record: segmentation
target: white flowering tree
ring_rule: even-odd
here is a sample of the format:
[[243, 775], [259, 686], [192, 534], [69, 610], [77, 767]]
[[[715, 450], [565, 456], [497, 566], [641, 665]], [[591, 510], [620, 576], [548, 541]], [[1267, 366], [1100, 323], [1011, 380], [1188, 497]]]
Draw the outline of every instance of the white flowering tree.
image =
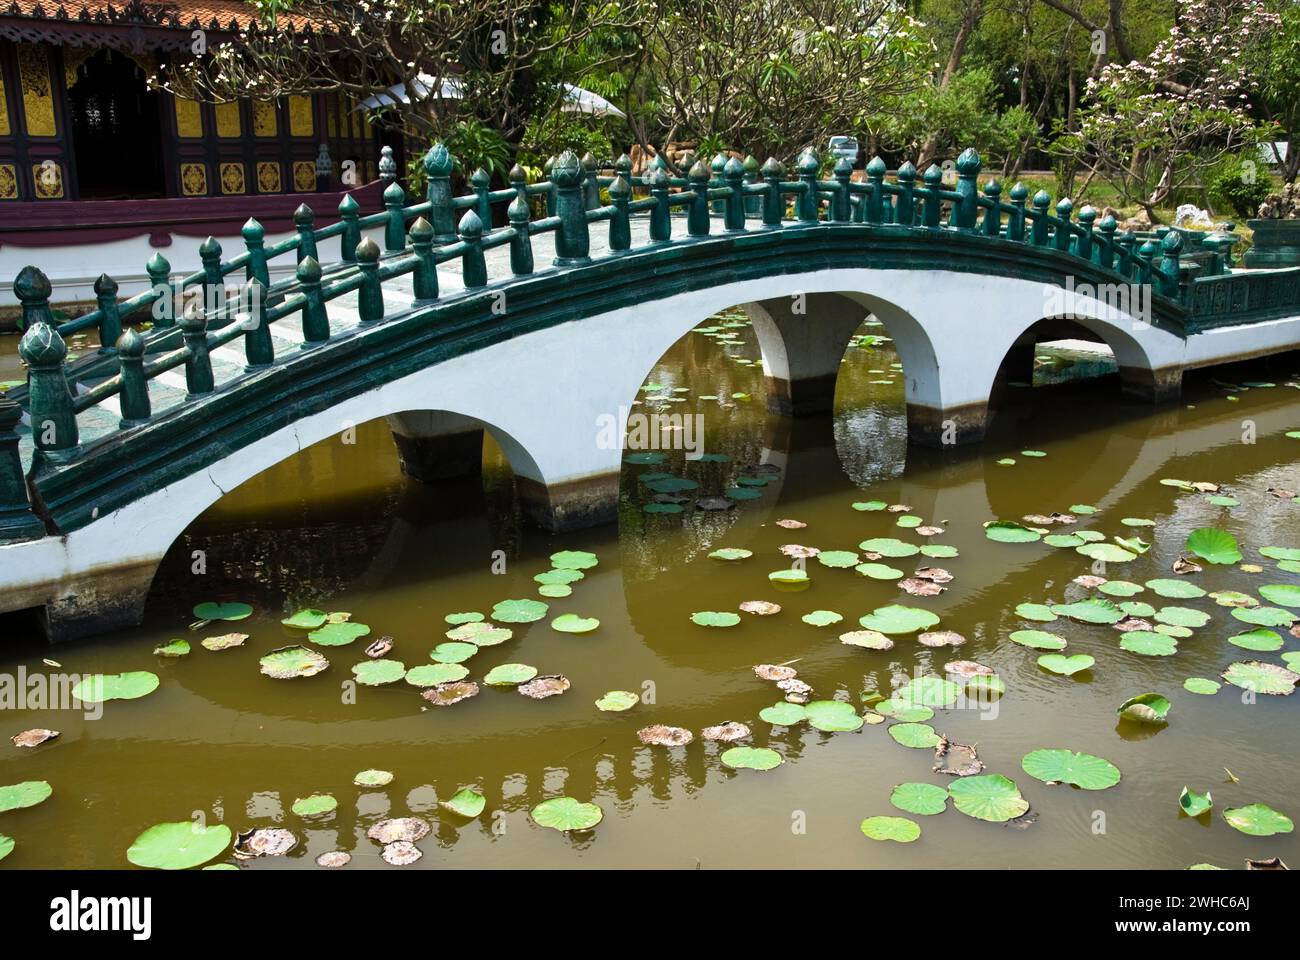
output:
[[1180, 7], [1178, 21], [1147, 57], [1104, 66], [1097, 77], [1089, 80], [1075, 130], [1062, 133], [1053, 151], [1077, 160], [1081, 166], [1115, 187], [1124, 202], [1144, 209], [1153, 222], [1157, 222], [1157, 208], [1167, 203], [1175, 190], [1198, 179], [1208, 169], [1256, 140], [1256, 126], [1251, 114], [1251, 98], [1258, 85], [1250, 66], [1280, 20], [1261, 4], [1227, 0], [1192, 0]]

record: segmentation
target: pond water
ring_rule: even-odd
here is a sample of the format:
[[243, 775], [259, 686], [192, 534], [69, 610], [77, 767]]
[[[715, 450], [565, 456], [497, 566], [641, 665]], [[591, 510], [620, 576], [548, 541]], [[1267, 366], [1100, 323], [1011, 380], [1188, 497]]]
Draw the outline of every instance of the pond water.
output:
[[[661, 463], [626, 465], [618, 527], [552, 536], [520, 523], [504, 458], [488, 443], [483, 478], [425, 486], [404, 479], [383, 421], [302, 452], [233, 491], [193, 524], [162, 565], [142, 628], [72, 645], [46, 648], [30, 627], [6, 620], [0, 674], [156, 672], [162, 684], [145, 698], [106, 702], [97, 718], [72, 710], [4, 709], [5, 737], [36, 726], [62, 731], [37, 749], [0, 749], [0, 785], [46, 779], [54, 795], [31, 808], [0, 813], [0, 831], [17, 842], [4, 867], [124, 867], [131, 842], [151, 824], [187, 820], [292, 830], [299, 842], [289, 855], [241, 862], [242, 869], [312, 868], [325, 851], [350, 851], [351, 868], [384, 865], [366, 830], [384, 817], [421, 816], [433, 825], [414, 867], [1182, 867], [1205, 862], [1240, 869], [1246, 857], [1300, 861], [1296, 834], [1250, 837], [1224, 822], [1222, 811], [1260, 802], [1293, 817], [1300, 813], [1296, 736], [1300, 696], [1250, 696], [1234, 685], [1204, 696], [1183, 689], [1187, 677], [1215, 678], [1234, 661], [1281, 662], [1300, 642], [1281, 625], [1282, 651], [1249, 652], [1227, 638], [1253, 629], [1211, 598], [1161, 599], [1151, 588], [1127, 600], [1202, 610], [1211, 617], [1165, 657], [1126, 652], [1113, 626], [1022, 620], [1015, 607], [1102, 595], [1071, 580], [1097, 571], [1071, 547], [989, 541], [983, 523], [1094, 506], [1052, 534], [1088, 529], [1152, 544], [1148, 552], [1104, 569], [1111, 580], [1171, 578], [1257, 597], [1260, 585], [1300, 583], [1258, 547], [1300, 547], [1300, 505], [1266, 491], [1300, 486], [1295, 357], [1189, 377], [1183, 404], [1152, 411], [1121, 401], [1113, 378], [1054, 388], [1040, 383], [1061, 361], [1043, 361], [1039, 386], [1005, 389], [988, 441], [974, 453], [908, 450], [899, 363], [880, 327], [864, 327], [844, 361], [834, 416], [793, 421], [767, 413], [755, 339], [744, 321], [726, 314], [686, 337], [651, 371], [635, 413], [702, 414], [704, 450], [727, 460], [688, 463], [676, 449]], [[353, 687], [350, 670], [376, 636], [394, 638], [390, 659], [425, 665], [455, 612], [485, 612], [506, 598], [539, 598], [534, 580], [558, 550], [591, 551], [600, 561], [536, 622], [508, 624], [514, 637], [465, 661], [472, 679], [505, 662], [569, 678], [567, 694], [535, 701], [499, 686], [450, 707], [430, 707], [408, 683]], [[983, 822], [948, 806], [940, 815], [907, 814], [889, 802], [897, 783], [954, 784], [933, 769], [933, 749], [899, 744], [872, 705], [916, 676], [943, 676], [946, 661], [975, 660], [997, 671], [1006, 693], [936, 707], [930, 728], [976, 748], [989, 773], [1014, 780], [1031, 813], [1009, 823]], [[782, 544], [850, 552], [871, 537], [956, 547], [957, 557], [880, 559], [905, 573], [933, 564], [953, 575], [940, 596], [909, 596], [896, 583], [807, 560], [807, 589], [777, 589], [767, 574], [791, 566]], [[333, 665], [313, 678], [274, 680], [258, 673], [261, 655], [305, 637], [278, 622], [303, 606], [350, 613], [371, 635], [344, 647], [318, 647]], [[818, 700], [842, 699], [874, 722], [834, 734], [759, 719], [783, 694], [752, 667], [791, 662]], [[862, 616], [891, 603], [932, 611], [965, 645], [932, 649], [901, 633], [886, 652], [841, 643]], [[1108, 759], [1123, 777], [1102, 791], [1044, 783], [1021, 768], [1022, 757], [1039, 748], [1067, 748]], [[684, 495], [754, 491], [730, 510], [650, 514], [644, 474], [682, 475], [701, 484]], [[1252, 573], [1231, 562], [1179, 577], [1170, 571], [1192, 530], [1208, 526], [1233, 534]], [[702, 741], [700, 729], [734, 719], [752, 728], [740, 745], [773, 748], [785, 762], [770, 771], [728, 769], [719, 758], [732, 744]], [[562, 794], [599, 805], [605, 817], [592, 831], [561, 834], [532, 822], [532, 807]], [[1039, 667], [1040, 651], [1008, 639], [1027, 628], [1053, 632], [1096, 664], [1069, 677]], [[1171, 700], [1167, 727], [1118, 720], [1118, 705], [1148, 691]], [[914, 843], [868, 840], [858, 825], [871, 816], [906, 816], [923, 831]], [[692, 613], [735, 610], [746, 600], [774, 601], [782, 610], [724, 628], [696, 626]], [[250, 618], [191, 630], [193, 605], [210, 599], [251, 603]], [[636, 732], [651, 723], [688, 727], [697, 737], [688, 747], [642, 746]], [[438, 805], [466, 786], [484, 794], [487, 809], [471, 821]], [[1209, 817], [1187, 818], [1178, 805], [1183, 786], [1214, 796]], [[314, 793], [338, 799], [333, 813], [303, 819], [289, 807]], [[1216, 506], [1209, 493], [1161, 484], [1163, 478], [1213, 482], [1238, 505]], [[566, 612], [600, 620], [591, 633], [558, 633], [549, 621]], [[641, 695], [627, 712], [600, 712], [593, 702], [612, 689]], [[210, 652], [197, 641], [236, 630], [251, 635], [242, 647]], [[394, 773], [387, 787], [354, 787], [353, 775], [371, 767]], [[151, 652], [174, 637], [192, 642], [188, 657], [162, 659]], [[904, 515], [944, 529], [929, 538], [897, 524]], [[816, 609], [843, 615], [827, 627], [800, 620]], [[871, 500], [907, 505], [907, 512], [853, 509]], [[710, 559], [723, 546], [753, 552], [743, 560]], [[194, 551], [203, 551], [207, 572], [193, 573]]]

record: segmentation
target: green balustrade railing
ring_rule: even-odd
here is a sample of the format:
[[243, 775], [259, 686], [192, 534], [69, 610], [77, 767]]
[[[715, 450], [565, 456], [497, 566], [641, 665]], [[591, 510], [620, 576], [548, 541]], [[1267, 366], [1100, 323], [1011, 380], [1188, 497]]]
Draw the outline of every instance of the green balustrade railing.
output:
[[[79, 445], [76, 414], [117, 395], [125, 430], [151, 419], [148, 381], [183, 365], [189, 399], [215, 391], [211, 353], [242, 337], [247, 373], [276, 363], [270, 324], [299, 316], [304, 350], [330, 341], [330, 303], [355, 292], [358, 322], [363, 327], [385, 318], [384, 282], [410, 273], [417, 307], [440, 299], [438, 266], [458, 262], [466, 291], [489, 284], [485, 251], [508, 246], [511, 276], [534, 272], [533, 237], [553, 234], [556, 266], [580, 265], [591, 260], [590, 230], [605, 223], [612, 257], [632, 249], [631, 218], [646, 216], [651, 246], [674, 242], [674, 220], [684, 219], [687, 240], [709, 237], [720, 219], [725, 234], [839, 224], [873, 225], [884, 231], [942, 231], [986, 237], [992, 243], [1041, 248], [1059, 256], [1064, 270], [1076, 258], [1121, 283], [1148, 284], [1180, 310], [1240, 300], [1248, 275], [1231, 272], [1234, 237], [1220, 233], [1200, 240], [1197, 265], [1182, 263], [1183, 237], [1177, 230], [1139, 236], [1118, 230], [1115, 220], [1086, 206], [1075, 215], [1069, 199], [1056, 203], [1042, 190], [1031, 198], [1022, 183], [1012, 187], [1005, 200], [996, 179], [979, 188], [980, 157], [969, 149], [956, 160], [956, 184], [944, 184], [942, 170], [933, 165], [919, 177], [911, 162], [900, 166], [891, 182], [879, 157], [869, 161], [860, 182], [844, 160], [823, 180], [819, 158], [807, 151], [796, 161], [793, 180], [780, 162], [726, 157], [691, 162], [684, 177], [672, 176], [658, 157], [638, 176], [624, 155], [605, 177], [594, 158], [567, 152], [547, 162], [544, 182], [528, 184], [521, 167], [510, 171], [508, 188], [492, 191], [482, 170], [470, 175], [468, 192], [454, 197], [449, 186], [454, 160], [440, 143], [425, 156], [426, 199], [410, 206], [396, 181], [384, 191], [384, 211], [362, 217], [352, 196], [343, 198], [337, 223], [315, 230], [313, 211], [303, 206], [294, 213], [295, 235], [267, 248], [260, 223], [250, 220], [242, 230], [246, 250], [227, 261], [211, 237], [199, 247], [203, 269], [179, 280], [168, 279], [169, 266], [159, 254], [148, 265], [153, 289], [119, 302], [114, 280], [103, 275], [95, 285], [97, 309], [56, 327], [49, 310], [50, 282], [38, 268], [27, 266], [14, 281], [26, 329], [19, 350], [29, 369], [26, 402], [39, 461], [57, 463], [74, 455]], [[97, 326], [105, 351], [116, 352], [118, 371], [75, 396], [70, 389], [64, 335]], [[124, 323], [165, 296], [179, 297], [197, 287], [203, 299], [190, 298], [179, 320], [155, 326], [180, 335], [151, 354], [147, 337]], [[326, 268], [319, 262], [319, 243], [340, 236], [342, 263]], [[269, 263], [293, 252], [297, 260], [293, 276], [270, 283]], [[237, 296], [227, 296], [226, 278], [242, 270]], [[493, 209], [504, 205], [506, 224], [493, 230]], [[532, 200], [543, 198], [546, 215], [532, 217]], [[382, 227], [384, 249], [364, 233]], [[0, 444], [0, 457], [16, 458], [16, 446]]]

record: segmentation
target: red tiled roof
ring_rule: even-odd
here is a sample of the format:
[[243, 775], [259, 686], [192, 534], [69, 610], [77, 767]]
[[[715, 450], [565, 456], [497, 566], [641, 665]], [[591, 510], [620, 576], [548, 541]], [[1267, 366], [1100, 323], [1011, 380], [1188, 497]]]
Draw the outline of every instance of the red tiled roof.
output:
[[[36, 20], [82, 24], [120, 25], [139, 24], [164, 28], [187, 29], [199, 28], [234, 31], [253, 25], [259, 19], [259, 11], [244, 0], [181, 0], [177, 2], [149, 2], [145, 0], [0, 0], [0, 17], [18, 17]], [[291, 15], [287, 19], [294, 27], [301, 28], [309, 22], [304, 17]]]

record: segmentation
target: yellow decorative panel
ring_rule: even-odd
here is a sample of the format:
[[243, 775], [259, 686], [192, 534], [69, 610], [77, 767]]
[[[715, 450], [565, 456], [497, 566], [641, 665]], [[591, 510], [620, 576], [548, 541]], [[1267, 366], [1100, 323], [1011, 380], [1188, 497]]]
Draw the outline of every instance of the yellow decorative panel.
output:
[[244, 164], [237, 162], [222, 162], [220, 166], [220, 176], [221, 190], [223, 194], [241, 194], [246, 192]]
[[61, 165], [57, 162], [52, 160], [46, 160], [31, 166], [34, 184], [35, 194], [38, 199], [62, 199], [64, 195], [63, 178]]
[[64, 46], [63, 51], [63, 57], [65, 80], [65, 90], [71, 90], [81, 78], [79, 73], [80, 67], [97, 51], [92, 47], [81, 48]]
[[221, 138], [239, 138], [241, 134], [241, 122], [238, 102], [218, 103], [214, 107], [217, 136]]
[[254, 101], [252, 105], [253, 123], [253, 134], [258, 137], [276, 137], [278, 129], [276, 106], [275, 101]]
[[180, 181], [182, 194], [186, 196], [206, 196], [208, 192], [205, 164], [196, 162], [180, 163]]
[[9, 163], [2, 163], [0, 167], [0, 200], [18, 199], [17, 172], [16, 165]]
[[314, 162], [309, 161], [294, 161], [293, 166], [293, 172], [294, 188], [296, 192], [315, 192], [316, 183]]
[[295, 95], [288, 98], [289, 120], [290, 135], [294, 137], [313, 137], [312, 97]]
[[3, 75], [0, 73], [0, 136], [6, 136], [10, 134], [11, 130], [7, 105], [7, 99]]
[[185, 138], [201, 138], [203, 134], [203, 125], [200, 105], [197, 101], [176, 97], [174, 101], [174, 106], [178, 136]]
[[277, 193], [281, 191], [281, 168], [279, 162], [264, 162], [256, 163], [257, 187], [259, 193]]
[[53, 137], [58, 134], [54, 113], [48, 53], [43, 45], [33, 44], [18, 44], [16, 48], [27, 132], [30, 136]]

